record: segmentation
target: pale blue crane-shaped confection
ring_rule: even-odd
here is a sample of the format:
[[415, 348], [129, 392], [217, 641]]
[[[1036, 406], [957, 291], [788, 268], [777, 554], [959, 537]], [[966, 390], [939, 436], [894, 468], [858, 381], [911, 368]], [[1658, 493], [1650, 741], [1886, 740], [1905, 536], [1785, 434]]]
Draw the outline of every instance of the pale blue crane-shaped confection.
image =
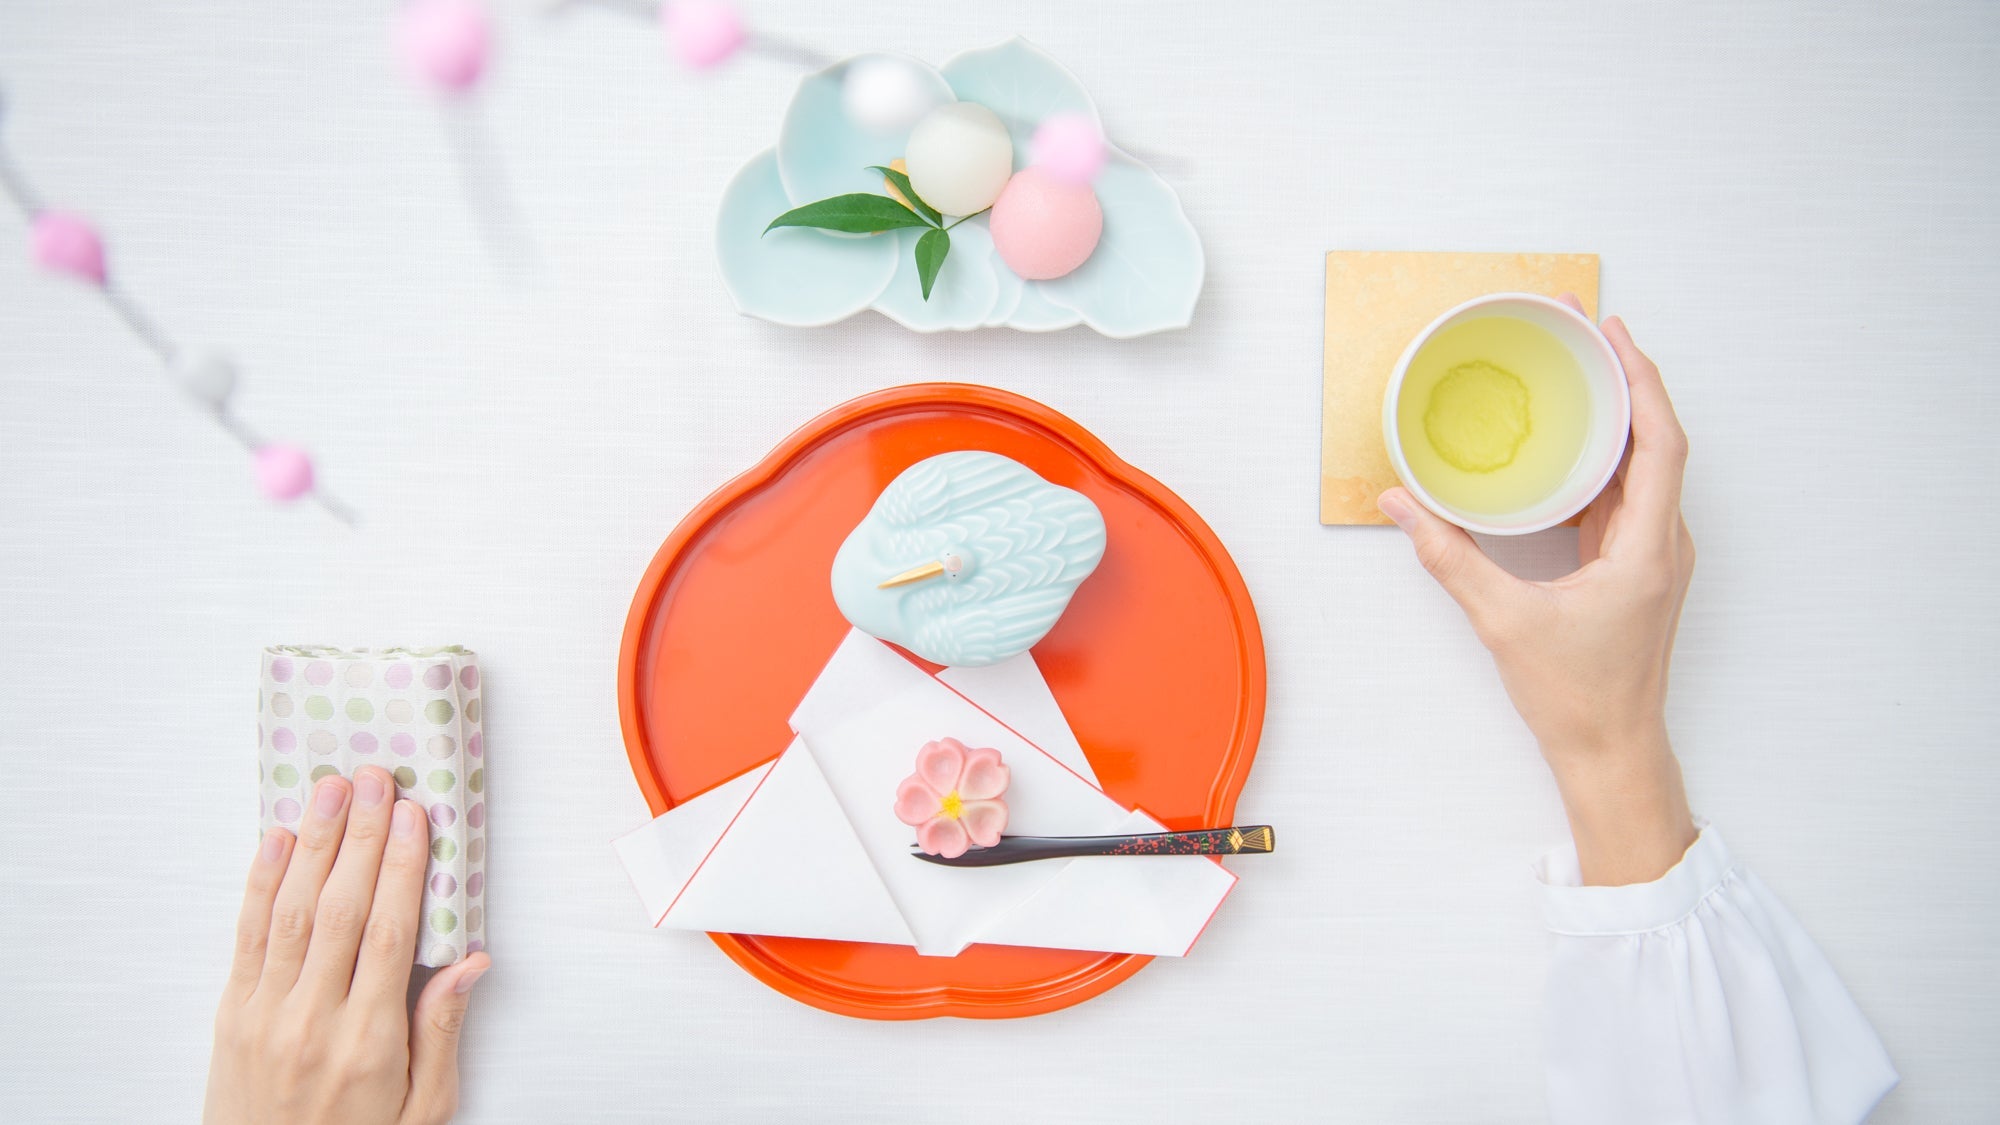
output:
[[894, 480], [839, 549], [831, 573], [836, 603], [851, 625], [939, 665], [972, 667], [994, 664], [1031, 649], [1054, 627], [1079, 585], [1097, 568], [1106, 547], [1106, 525], [1096, 505], [1078, 492], [1051, 484], [1013, 459], [985, 451], [958, 451], [935, 456], [913, 465]]

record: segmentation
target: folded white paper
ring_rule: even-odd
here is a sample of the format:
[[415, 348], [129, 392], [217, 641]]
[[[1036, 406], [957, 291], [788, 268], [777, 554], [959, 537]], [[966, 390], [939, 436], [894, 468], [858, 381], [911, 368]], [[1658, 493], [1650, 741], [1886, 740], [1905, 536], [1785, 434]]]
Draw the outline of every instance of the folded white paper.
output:
[[1162, 831], [1164, 826], [1142, 811], [1129, 810], [1104, 794], [1031, 657], [934, 678], [858, 630], [848, 636], [793, 715], [794, 742], [776, 759], [683, 803], [615, 844], [655, 926], [913, 945], [921, 954], [951, 956], [975, 942], [1178, 956], [1186, 953], [1233, 886], [1235, 877], [1209, 857], [1102, 857], [975, 868], [946, 867], [911, 858], [914, 831], [893, 815], [895, 787], [912, 772], [918, 747], [944, 736], [999, 750], [1010, 770], [1008, 832], [1012, 835], [1096, 835]]

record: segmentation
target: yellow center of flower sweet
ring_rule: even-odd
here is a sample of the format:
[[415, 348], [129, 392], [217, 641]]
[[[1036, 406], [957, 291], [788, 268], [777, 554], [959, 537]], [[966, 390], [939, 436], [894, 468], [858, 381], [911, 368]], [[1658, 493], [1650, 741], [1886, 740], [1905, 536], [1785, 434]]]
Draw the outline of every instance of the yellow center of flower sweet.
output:
[[954, 819], [960, 818], [964, 808], [964, 802], [956, 790], [943, 797], [940, 806], [941, 815]]

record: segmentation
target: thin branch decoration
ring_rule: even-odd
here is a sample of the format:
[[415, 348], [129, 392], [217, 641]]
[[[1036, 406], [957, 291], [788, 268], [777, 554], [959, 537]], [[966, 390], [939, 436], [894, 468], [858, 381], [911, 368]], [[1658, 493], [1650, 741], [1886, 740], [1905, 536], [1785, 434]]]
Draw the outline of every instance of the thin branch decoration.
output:
[[[48, 206], [12, 158], [0, 136], [0, 190], [29, 226], [32, 257], [47, 271], [73, 279], [95, 290], [141, 345], [154, 355], [171, 379], [251, 455], [258, 486], [271, 499], [288, 502], [307, 496], [341, 522], [352, 527], [358, 522], [354, 510], [318, 487], [311, 458], [298, 446], [266, 439], [236, 414], [231, 403], [241, 375], [236, 364], [218, 353], [183, 348], [129, 290], [117, 282], [109, 269], [103, 241], [93, 224], [78, 215]], [[4, 125], [5, 99], [0, 96], [0, 125]]]

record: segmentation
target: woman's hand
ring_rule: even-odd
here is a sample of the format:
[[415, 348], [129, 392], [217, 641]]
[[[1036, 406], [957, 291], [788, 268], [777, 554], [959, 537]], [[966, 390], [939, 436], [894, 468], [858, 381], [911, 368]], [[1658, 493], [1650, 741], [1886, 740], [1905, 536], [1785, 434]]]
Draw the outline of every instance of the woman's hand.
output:
[[446, 1122], [457, 1110], [457, 1043], [472, 986], [491, 964], [483, 952], [437, 972], [422, 991], [413, 1018], [405, 1014], [428, 851], [428, 824], [422, 809], [413, 801], [397, 799], [389, 773], [365, 766], [351, 783], [335, 775], [322, 779], [313, 790], [297, 837], [277, 827], [266, 832], [252, 866], [238, 925], [234, 960], [218, 1014], [204, 1118], [207, 1125], [378, 1125]]
[[[1696, 836], [1679, 770], [1664, 725], [1664, 704], [1676, 627], [1695, 561], [1694, 547], [1679, 507], [1687, 443], [1656, 366], [1636, 347], [1622, 321], [1611, 317], [1601, 326], [1624, 366], [1632, 400], [1631, 437], [1624, 466], [1586, 511], [1579, 534], [1579, 569], [1553, 582], [1531, 582], [1514, 577], [1488, 558], [1466, 532], [1432, 514], [1400, 487], [1380, 496], [1380, 509], [1407, 533], [1422, 564], [1461, 607], [1494, 659], [1509, 696], [1537, 739], [1561, 790], [1587, 885], [1650, 882], [1676, 863]], [[1563, 300], [1581, 312], [1574, 296]]]

